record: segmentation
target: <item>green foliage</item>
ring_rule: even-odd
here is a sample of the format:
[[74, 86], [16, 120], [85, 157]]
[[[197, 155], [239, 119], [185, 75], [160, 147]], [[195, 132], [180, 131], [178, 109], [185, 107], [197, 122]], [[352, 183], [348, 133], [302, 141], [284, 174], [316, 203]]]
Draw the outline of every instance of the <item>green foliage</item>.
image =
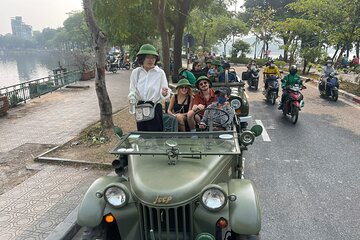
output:
[[245, 56], [246, 53], [250, 53], [250, 51], [251, 45], [248, 43], [244, 41], [239, 39], [234, 43], [232, 47], [233, 47], [231, 55], [233, 57], [237, 57], [240, 51], [240, 56]]
[[288, 64], [284, 61], [280, 60], [275, 60], [275, 62], [274, 62], [276, 66], [278, 66], [279, 68], [283, 68]]
[[250, 60], [250, 58], [244, 57], [231, 57], [230, 56], [229, 61], [232, 63], [247, 64], [248, 64], [248, 63]]

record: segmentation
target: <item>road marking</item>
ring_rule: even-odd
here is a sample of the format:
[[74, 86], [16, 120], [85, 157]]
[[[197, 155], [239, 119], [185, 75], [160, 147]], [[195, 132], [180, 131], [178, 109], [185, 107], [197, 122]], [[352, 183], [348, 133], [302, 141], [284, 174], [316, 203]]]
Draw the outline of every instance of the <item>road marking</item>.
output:
[[261, 127], [262, 125], [263, 130], [261, 135], [263, 139], [263, 141], [268, 142], [272, 141], [271, 140], [261, 120], [255, 120], [256, 124], [260, 125]]

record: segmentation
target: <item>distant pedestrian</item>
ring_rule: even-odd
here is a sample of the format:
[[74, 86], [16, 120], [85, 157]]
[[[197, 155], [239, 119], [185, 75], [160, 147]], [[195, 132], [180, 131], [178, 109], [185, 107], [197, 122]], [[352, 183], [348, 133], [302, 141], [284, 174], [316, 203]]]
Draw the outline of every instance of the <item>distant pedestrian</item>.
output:
[[355, 68], [358, 64], [359, 66], [359, 58], [355, 55], [354, 54], [352, 61], [352, 64]]
[[348, 65], [348, 58], [346, 54], [345, 53], [341, 59], [341, 66], [342, 68], [346, 68]]

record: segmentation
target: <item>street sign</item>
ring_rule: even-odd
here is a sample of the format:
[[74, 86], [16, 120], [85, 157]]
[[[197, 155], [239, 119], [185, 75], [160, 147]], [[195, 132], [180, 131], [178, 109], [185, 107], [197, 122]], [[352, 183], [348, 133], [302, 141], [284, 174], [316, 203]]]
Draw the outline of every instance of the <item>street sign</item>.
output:
[[185, 46], [188, 47], [192, 47], [194, 44], [194, 37], [189, 33], [184, 36], [184, 40], [183, 41]]

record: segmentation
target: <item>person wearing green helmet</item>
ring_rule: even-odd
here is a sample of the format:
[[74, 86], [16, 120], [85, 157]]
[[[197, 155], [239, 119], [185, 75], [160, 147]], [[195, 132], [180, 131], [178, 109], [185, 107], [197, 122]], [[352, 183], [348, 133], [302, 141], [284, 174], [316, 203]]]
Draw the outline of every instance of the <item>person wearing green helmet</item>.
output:
[[211, 81], [215, 82], [219, 82], [219, 76], [224, 72], [224, 68], [220, 65], [222, 65], [220, 60], [213, 60], [211, 64], [212, 64], [212, 66], [209, 70], [207, 74], [207, 76]]
[[186, 131], [187, 118], [187, 114], [193, 98], [192, 87], [191, 83], [186, 79], [182, 79], [177, 83], [176, 90], [176, 94], [172, 95], [169, 105], [168, 109], [168, 113], [176, 117], [176, 118], [178, 122], [178, 127], [179, 131], [184, 132]]
[[190, 84], [194, 85], [196, 81], [196, 78], [193, 73], [185, 68], [181, 67], [180, 67], [178, 71], [178, 72], [180, 79], [187, 79], [190, 83]]
[[[190, 131], [195, 131], [195, 124], [194, 117], [196, 113], [206, 108], [207, 106], [216, 101], [216, 96], [214, 91], [211, 87], [211, 81], [208, 77], [204, 76], [200, 76], [197, 80], [195, 84], [196, 88], [200, 91], [196, 94], [195, 94], [189, 111], [187, 115], [187, 120], [189, 125]], [[199, 117], [196, 121], [198, 124], [200, 121], [200, 114], [196, 115]]]
[[149, 103], [154, 107], [155, 114], [153, 119], [146, 121], [137, 121], [137, 131], [163, 131], [163, 118], [162, 120], [163, 113], [160, 101], [164, 100], [170, 97], [170, 90], [168, 86], [168, 82], [164, 71], [155, 64], [159, 61], [159, 55], [156, 50], [155, 47], [150, 44], [143, 44], [137, 54], [137, 59], [141, 66], [133, 70], [130, 77], [129, 99], [136, 99], [137, 105]]

